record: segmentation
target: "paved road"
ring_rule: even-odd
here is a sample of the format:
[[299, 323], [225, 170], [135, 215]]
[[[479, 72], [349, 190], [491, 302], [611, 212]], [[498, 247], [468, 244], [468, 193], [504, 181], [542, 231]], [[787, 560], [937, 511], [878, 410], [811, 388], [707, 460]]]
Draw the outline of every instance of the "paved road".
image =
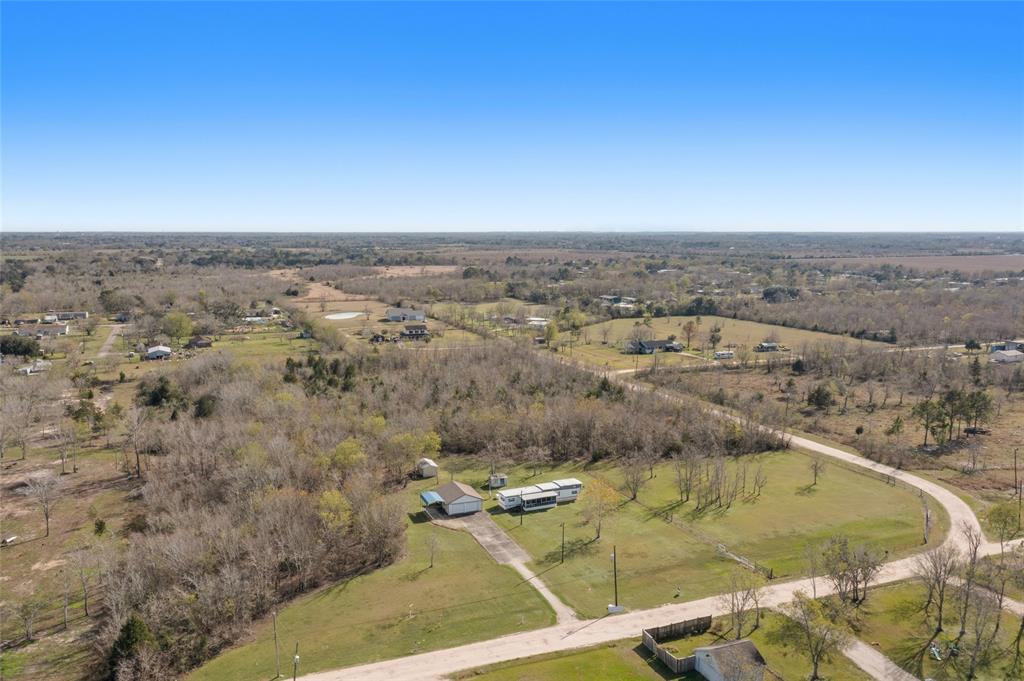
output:
[[558, 598], [541, 579], [526, 566], [531, 557], [495, 523], [488, 513], [483, 512], [461, 517], [450, 518], [435, 509], [428, 509], [428, 514], [435, 523], [456, 529], [468, 531], [499, 564], [509, 565], [514, 569], [543, 596], [555, 612], [558, 624], [578, 621], [575, 612]]
[[[303, 676], [306, 681], [343, 681], [348, 680], [375, 681], [421, 681], [444, 678], [454, 672], [488, 664], [546, 653], [562, 651], [638, 636], [642, 628], [709, 614], [716, 615], [727, 614], [716, 596], [684, 603], [674, 604], [586, 621], [562, 622], [552, 627], [520, 633], [457, 647], [353, 667]], [[932, 496], [949, 514], [952, 528], [944, 543], [963, 548], [965, 543], [961, 527], [968, 526], [980, 530], [980, 524], [968, 505], [946, 488], [914, 475], [867, 459], [834, 447], [801, 437], [791, 437], [791, 445], [895, 478]], [[772, 584], [766, 588], [761, 604], [765, 607], [776, 607], [791, 601], [797, 591], [816, 592], [819, 597], [834, 592], [826, 580], [818, 578], [815, 585], [810, 578]], [[874, 583], [882, 584], [909, 579], [914, 576], [915, 559], [911, 557], [890, 562], [883, 566]], [[680, 397], [644, 384], [639, 384], [613, 377], [630, 390], [650, 390], [667, 399], [679, 401]], [[979, 551], [984, 555], [999, 553], [999, 543], [985, 541]], [[865, 655], [863, 662], [869, 665], [879, 662]], [[736, 418], [724, 412], [710, 411], [724, 418]], [[596, 374], [607, 375], [599, 370], [592, 370]]]

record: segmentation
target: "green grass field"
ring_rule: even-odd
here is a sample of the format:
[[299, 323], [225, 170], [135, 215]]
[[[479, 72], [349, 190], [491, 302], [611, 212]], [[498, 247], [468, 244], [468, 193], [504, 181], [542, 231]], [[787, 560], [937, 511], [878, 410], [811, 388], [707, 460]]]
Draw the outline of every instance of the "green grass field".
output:
[[[877, 642], [884, 653], [897, 664], [920, 678], [931, 678], [937, 681], [959, 681], [968, 679], [966, 653], [954, 657], [944, 654], [950, 642], [956, 638], [959, 628], [956, 607], [947, 601], [944, 632], [937, 637], [935, 641], [945, 659], [941, 662], [934, 660], [930, 654], [921, 654], [933, 634], [934, 624], [926, 624], [920, 607], [925, 601], [924, 585], [917, 583], [901, 583], [872, 590], [868, 598], [859, 610], [860, 618], [858, 637], [867, 642]], [[975, 677], [979, 681], [1007, 681], [1024, 678], [1019, 669], [1015, 676], [1009, 669], [1013, 660], [1012, 643], [1020, 620], [1004, 611], [1000, 632], [989, 651], [989, 663], [979, 669]], [[965, 648], [970, 645], [971, 635], [961, 645]]]
[[[497, 522], [534, 557], [534, 568], [563, 600], [587, 618], [601, 615], [612, 598], [611, 552], [613, 544], [618, 550], [620, 602], [630, 608], [646, 608], [677, 600], [691, 600], [723, 591], [732, 572], [741, 568], [734, 560], [719, 555], [716, 544], [723, 543], [733, 552], [773, 569], [776, 578], [795, 577], [804, 569], [804, 547], [838, 533], [879, 546], [892, 556], [908, 554], [921, 548], [923, 515], [916, 494], [832, 464], [815, 488], [810, 488], [809, 456], [788, 451], [757, 457], [769, 480], [759, 498], [738, 499], [730, 510], [693, 513], [693, 503], [678, 505], [671, 464], [660, 464], [635, 503], [622, 498], [622, 505], [604, 521], [601, 539], [594, 542], [595, 529], [582, 520], [583, 501], [523, 516], [501, 512], [495, 501], [486, 504]], [[575, 475], [588, 485], [597, 476], [618, 487], [620, 480], [617, 470], [609, 467], [584, 468], [577, 466], [550, 471], [533, 478], [521, 467], [510, 469], [510, 487]], [[455, 477], [471, 484], [483, 485], [484, 470], [469, 468]], [[941, 539], [949, 522], [941, 514], [931, 539]], [[559, 563], [562, 522], [565, 526], [567, 553], [565, 564]], [[753, 459], [749, 471], [751, 480], [757, 465]]]
[[[469, 534], [442, 528], [423, 521], [417, 492], [435, 486], [434, 480], [413, 483], [399, 494], [410, 515], [407, 554], [393, 565], [299, 598], [281, 609], [278, 616], [279, 636], [286, 659], [299, 642], [303, 673], [335, 668], [444, 648], [554, 624], [554, 614], [541, 596], [509, 567], [497, 565]], [[188, 677], [194, 681], [247, 681], [274, 676], [274, 651], [272, 625], [267, 619], [257, 625], [249, 640], [217, 657]], [[440, 541], [435, 567], [430, 568], [427, 541], [432, 534]]]
[[592, 339], [590, 343], [564, 344], [559, 348], [559, 354], [569, 358], [584, 362], [593, 366], [609, 370], [635, 369], [642, 370], [652, 368], [656, 361], [658, 367], [665, 366], [698, 365], [702, 363], [701, 359], [690, 354], [671, 352], [658, 353], [654, 355], [637, 355], [624, 353], [619, 345], [604, 345]]
[[[641, 681], [665, 679], [684, 681], [700, 681], [703, 677], [694, 672], [676, 676], [654, 658], [641, 644], [640, 639], [630, 639], [569, 653], [547, 655], [476, 670], [454, 676], [457, 680], [476, 679], [483, 681], [560, 681], [564, 679], [577, 679], [617, 681]], [[761, 627], [746, 636], [755, 643], [770, 668], [787, 680], [807, 679], [812, 667], [800, 650], [782, 645], [775, 634], [783, 616], [766, 612]], [[666, 643], [680, 656], [690, 655], [695, 648], [729, 641], [732, 637], [716, 632], [724, 623], [718, 619], [710, 632]], [[832, 681], [866, 681], [868, 677], [843, 656], [837, 656], [819, 668], [823, 678]]]

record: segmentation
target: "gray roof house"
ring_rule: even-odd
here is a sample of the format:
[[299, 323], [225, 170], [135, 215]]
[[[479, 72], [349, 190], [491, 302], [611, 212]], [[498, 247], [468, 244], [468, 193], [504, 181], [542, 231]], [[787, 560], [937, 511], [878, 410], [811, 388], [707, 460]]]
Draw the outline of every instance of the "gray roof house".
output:
[[426, 317], [425, 311], [406, 308], [388, 308], [385, 315], [388, 320], [396, 322], [415, 321], [425, 321]]

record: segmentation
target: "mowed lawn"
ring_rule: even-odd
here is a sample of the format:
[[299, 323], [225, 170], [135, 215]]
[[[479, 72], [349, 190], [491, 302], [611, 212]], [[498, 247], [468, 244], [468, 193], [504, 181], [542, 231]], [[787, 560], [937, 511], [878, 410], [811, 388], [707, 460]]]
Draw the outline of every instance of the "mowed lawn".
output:
[[[509, 567], [497, 565], [468, 533], [441, 528], [424, 521], [417, 493], [435, 486], [433, 481], [411, 483], [400, 495], [410, 516], [406, 555], [394, 565], [309, 594], [280, 609], [277, 621], [283, 660], [288, 663], [298, 641], [302, 674], [454, 646], [554, 624], [554, 615], [547, 603]], [[191, 674], [192, 681], [246, 681], [274, 677], [274, 647], [272, 623], [269, 619], [257, 624], [250, 640], [224, 653]], [[435, 566], [430, 569], [428, 541], [432, 535], [438, 539]]]
[[[797, 353], [803, 345], [840, 342], [878, 347], [892, 347], [876, 341], [859, 340], [838, 335], [716, 316], [702, 316], [698, 330], [690, 340], [690, 348], [699, 348], [707, 342], [707, 338], [713, 326], [718, 325], [721, 329], [721, 339], [718, 345], [719, 350], [731, 346], [752, 348], [773, 335], [780, 343]], [[605, 338], [605, 329], [607, 329], [607, 342], [620, 348], [623, 342], [630, 339], [631, 332], [639, 319], [631, 318], [621, 318], [585, 327], [583, 331], [592, 344], [600, 344]], [[655, 339], [664, 339], [673, 334], [685, 346], [686, 338], [683, 328], [687, 321], [697, 322], [697, 316], [675, 316], [651, 319], [649, 329]]]
[[[838, 533], [875, 545], [893, 557], [922, 549], [923, 517], [920, 501], [915, 493], [831, 464], [815, 488], [810, 488], [809, 457], [793, 451], [749, 457], [748, 479], [752, 481], [757, 466], [762, 465], [768, 481], [759, 498], [741, 497], [728, 509], [695, 514], [692, 503], [678, 504], [671, 464], [659, 464], [636, 503], [623, 496], [619, 507], [605, 519], [600, 540], [595, 541], [595, 528], [583, 520], [584, 501], [522, 516], [502, 512], [494, 501], [485, 504], [496, 520], [533, 558], [534, 567], [561, 598], [587, 618], [601, 616], [613, 597], [611, 551], [617, 546], [620, 603], [635, 610], [680, 600], [691, 600], [722, 592], [739, 563], [720, 554], [718, 545], [772, 569], [776, 578], [794, 577], [804, 572], [804, 548]], [[601, 466], [585, 469], [579, 466], [556, 469], [531, 478], [527, 469], [510, 469], [511, 487], [574, 475], [590, 486], [597, 477], [618, 488], [621, 478], [617, 469]], [[949, 524], [936, 506], [936, 528], [932, 534], [933, 543], [940, 540]], [[480, 485], [485, 478], [483, 471], [469, 470], [456, 476], [469, 483]], [[560, 564], [562, 523], [565, 523], [566, 561]]]
[[[480, 669], [454, 676], [457, 680], [472, 679], [483, 681], [560, 681], [564, 679], [582, 679], [606, 681], [640, 681], [668, 679], [699, 681], [703, 678], [695, 672], [676, 675], [654, 658], [638, 639], [629, 639], [579, 651], [541, 656]], [[753, 641], [771, 669], [786, 679], [807, 679], [812, 667], [801, 649], [782, 645], [777, 635], [783, 616], [775, 613], [765, 613], [760, 627], [746, 636]], [[728, 624], [722, 619], [718, 619], [710, 632], [663, 643], [681, 657], [691, 654], [694, 648], [728, 642], [734, 638], [727, 633]], [[819, 668], [823, 678], [832, 681], [865, 681], [870, 678], [840, 654]]]
[[[966, 640], [961, 642], [962, 652], [957, 656], [947, 656], [946, 651], [957, 636], [959, 629], [958, 611], [953, 599], [948, 599], [944, 619], [944, 631], [936, 637], [935, 642], [945, 660], [937, 661], [929, 654], [921, 654], [934, 632], [934, 618], [926, 624], [921, 607], [927, 598], [923, 584], [909, 582], [873, 589], [864, 604], [858, 609], [859, 617], [858, 637], [865, 641], [878, 643], [881, 649], [892, 661], [920, 678], [931, 678], [937, 681], [958, 681], [968, 679], [967, 670], [969, 661], [967, 651], [972, 644], [972, 625], [969, 620]], [[1013, 640], [1019, 626], [1019, 619], [1004, 610], [999, 633], [989, 651], [987, 663], [978, 670], [974, 678], [978, 681], [1006, 681], [1024, 678], [1020, 670], [1011, 674], [1013, 658]]]

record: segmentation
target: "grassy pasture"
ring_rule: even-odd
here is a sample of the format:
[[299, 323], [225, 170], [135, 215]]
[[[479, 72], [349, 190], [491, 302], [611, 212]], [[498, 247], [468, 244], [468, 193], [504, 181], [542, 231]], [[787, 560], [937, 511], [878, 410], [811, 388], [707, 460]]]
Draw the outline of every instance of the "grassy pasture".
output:
[[588, 343], [574, 344], [573, 348], [566, 344], [561, 346], [558, 350], [559, 354], [585, 363], [593, 366], [612, 371], [634, 369], [645, 370], [653, 367], [656, 361], [659, 367], [673, 367], [698, 365], [704, 363], [701, 359], [690, 354], [671, 352], [660, 352], [655, 355], [639, 355], [625, 354], [619, 347], [592, 342]]
[[[554, 614], [541, 596], [510, 568], [496, 564], [468, 533], [437, 527], [423, 520], [417, 492], [434, 487], [437, 481], [418, 481], [398, 493], [409, 515], [406, 555], [391, 566], [308, 594], [281, 608], [278, 617], [278, 629], [285, 660], [299, 641], [303, 674], [448, 647], [554, 624]], [[214, 659], [187, 677], [195, 681], [243, 681], [274, 676], [274, 649], [272, 623], [268, 618], [257, 624], [248, 640]], [[439, 542], [435, 567], [430, 569], [428, 541], [433, 534]]]
[[[720, 592], [727, 584], [730, 573], [740, 568], [736, 562], [718, 554], [717, 544], [722, 543], [734, 552], [772, 568], [777, 579], [796, 575], [803, 569], [803, 548], [841, 531], [855, 540], [871, 542], [897, 556], [921, 549], [923, 517], [917, 495], [836, 465], [829, 467], [817, 486], [811, 489], [810, 458], [794, 451], [757, 456], [748, 470], [751, 480], [758, 463], [764, 467], [768, 482], [759, 498], [739, 498], [730, 510], [694, 513], [693, 503], [679, 504], [670, 463], [656, 466], [655, 475], [641, 491], [637, 503], [622, 498], [621, 506], [604, 520], [601, 539], [594, 541], [595, 529], [583, 521], [583, 501], [523, 516], [505, 513], [492, 501], [484, 505], [494, 518], [533, 558], [533, 566], [564, 601], [586, 617], [600, 616], [612, 598], [610, 551], [618, 546], [620, 602], [631, 608], [647, 608], [681, 599], [690, 600]], [[508, 469], [511, 487], [574, 475], [588, 485], [598, 478], [620, 487], [619, 471], [610, 467], [565, 466], [530, 478], [530, 471], [520, 466]], [[456, 473], [456, 478], [478, 486], [485, 486], [485, 469], [468, 468]], [[938, 526], [931, 535], [934, 542], [942, 536], [949, 522], [939, 513]], [[566, 561], [560, 564], [561, 523], [565, 523]]]

